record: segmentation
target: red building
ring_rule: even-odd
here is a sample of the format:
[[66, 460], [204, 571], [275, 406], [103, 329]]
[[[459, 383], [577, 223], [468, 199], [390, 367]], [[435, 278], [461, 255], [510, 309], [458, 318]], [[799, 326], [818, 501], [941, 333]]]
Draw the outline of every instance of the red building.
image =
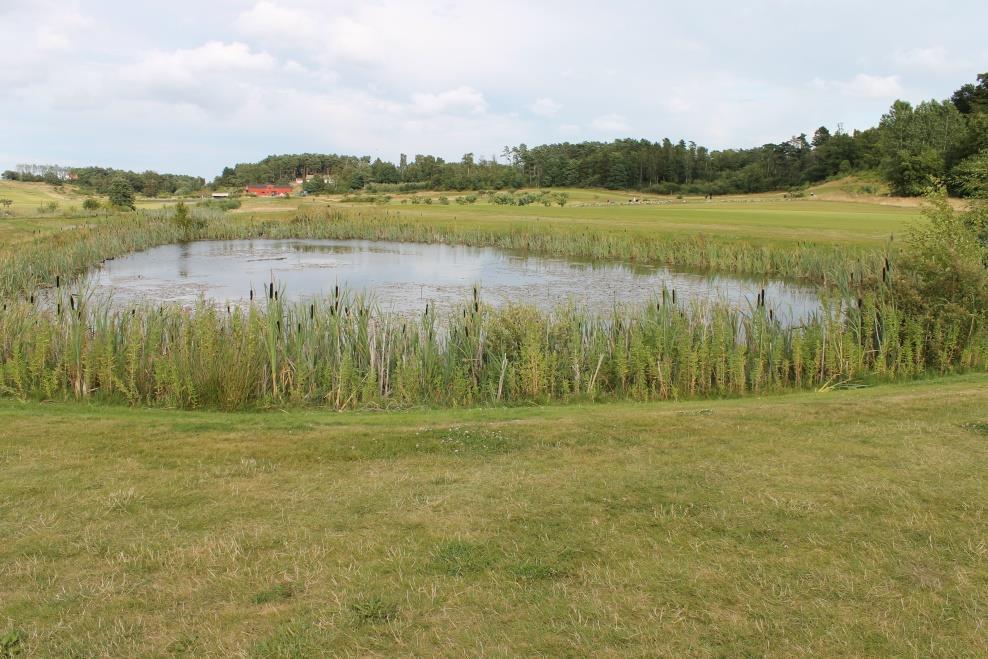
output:
[[245, 193], [254, 195], [260, 197], [284, 197], [290, 195], [292, 191], [291, 186], [283, 186], [268, 184], [263, 185], [247, 185], [245, 188]]

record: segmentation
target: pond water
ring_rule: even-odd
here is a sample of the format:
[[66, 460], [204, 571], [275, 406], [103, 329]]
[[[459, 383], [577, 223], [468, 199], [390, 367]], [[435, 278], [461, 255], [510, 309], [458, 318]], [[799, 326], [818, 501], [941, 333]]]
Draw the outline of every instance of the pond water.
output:
[[482, 300], [488, 304], [527, 303], [548, 310], [568, 301], [602, 311], [608, 310], [616, 303], [646, 303], [661, 295], [663, 287], [676, 291], [677, 301], [686, 302], [699, 298], [723, 301], [745, 311], [754, 305], [760, 290], [765, 289], [767, 305], [788, 322], [797, 322], [820, 308], [814, 289], [781, 282], [679, 272], [665, 268], [615, 262], [585, 262], [569, 259], [536, 256], [497, 249], [452, 245], [343, 240], [288, 239], [282, 240], [258, 239], [252, 240], [201, 241], [163, 246], [109, 260], [90, 274], [97, 293], [109, 293], [117, 306], [138, 302], [193, 304], [201, 295], [220, 304], [247, 302], [253, 289], [259, 299], [272, 280], [292, 301], [331, 295], [335, 286], [369, 295], [383, 311], [420, 312], [429, 301], [443, 311], [471, 299], [473, 286], [480, 285]]

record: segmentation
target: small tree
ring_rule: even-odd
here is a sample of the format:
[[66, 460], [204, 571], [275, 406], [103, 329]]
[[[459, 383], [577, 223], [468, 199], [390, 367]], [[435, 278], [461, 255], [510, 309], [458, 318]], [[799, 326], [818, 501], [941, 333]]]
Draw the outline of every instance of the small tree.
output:
[[109, 187], [108, 196], [110, 203], [117, 208], [133, 210], [135, 207], [135, 201], [134, 189], [126, 178], [118, 177], [113, 179]]
[[205, 222], [199, 217], [194, 217], [190, 212], [184, 201], [180, 201], [176, 204], [172, 220], [172, 222], [182, 231], [184, 240], [192, 240], [196, 232], [200, 231], [205, 226]]
[[569, 192], [558, 192], [554, 194], [554, 198], [555, 202], [558, 206], [563, 207], [568, 203], [569, 197]]
[[322, 194], [326, 192], [326, 184], [324, 178], [320, 175], [316, 175], [304, 183], [303, 189], [307, 194], [316, 195]]

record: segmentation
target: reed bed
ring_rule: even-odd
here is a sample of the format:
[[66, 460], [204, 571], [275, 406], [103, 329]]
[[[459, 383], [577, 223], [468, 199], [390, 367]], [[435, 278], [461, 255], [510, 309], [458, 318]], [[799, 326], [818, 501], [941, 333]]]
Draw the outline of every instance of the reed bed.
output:
[[77, 228], [19, 245], [17, 250], [0, 255], [0, 297], [29, 294], [41, 288], [69, 281], [105, 260], [163, 244], [192, 239], [299, 238], [360, 239], [486, 246], [549, 255], [599, 260], [617, 260], [670, 266], [683, 269], [778, 277], [834, 287], [871, 285], [878, 281], [889, 257], [884, 250], [862, 249], [804, 243], [793, 245], [755, 245], [747, 242], [714, 240], [699, 236], [685, 238], [635, 232], [590, 232], [563, 226], [539, 227], [534, 224], [511, 224], [492, 229], [404, 218], [400, 213], [383, 209], [322, 208], [301, 210], [292, 220], [253, 219], [208, 208], [194, 208], [189, 211], [199, 228], [190, 233], [172, 221], [174, 209], [156, 209], [85, 224]]
[[327, 300], [309, 304], [288, 304], [272, 286], [264, 299], [243, 307], [219, 309], [205, 300], [194, 309], [140, 307], [122, 311], [62, 290], [53, 304], [33, 305], [26, 301], [8, 302], [0, 316], [0, 393], [22, 399], [112, 401], [154, 406], [235, 409], [289, 405], [321, 405], [339, 409], [524, 404], [603, 399], [649, 400], [733, 396], [799, 389], [836, 387], [987, 367], [988, 345], [984, 329], [926, 326], [902, 317], [880, 294], [868, 295], [849, 307], [830, 301], [825, 311], [800, 327], [786, 327], [763, 305], [745, 314], [719, 305], [656, 303], [636, 309], [618, 308], [603, 316], [570, 305], [547, 314], [528, 307], [489, 308], [476, 298], [444, 318], [427, 308], [416, 318], [381, 313], [366, 301], [338, 290]]

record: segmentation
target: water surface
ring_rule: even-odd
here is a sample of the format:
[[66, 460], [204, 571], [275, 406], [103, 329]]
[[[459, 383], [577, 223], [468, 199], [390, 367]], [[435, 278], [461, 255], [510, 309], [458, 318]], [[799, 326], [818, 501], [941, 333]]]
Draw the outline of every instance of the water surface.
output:
[[677, 301], [718, 300], [745, 311], [753, 306], [760, 291], [764, 288], [769, 308], [794, 323], [820, 308], [814, 290], [782, 282], [680, 272], [665, 268], [615, 262], [593, 262], [537, 256], [498, 249], [449, 245], [348, 240], [284, 239], [201, 241], [161, 246], [108, 261], [91, 274], [98, 292], [111, 294], [115, 305], [139, 302], [194, 304], [201, 295], [220, 304], [247, 302], [252, 290], [259, 299], [272, 280], [293, 301], [331, 295], [337, 285], [352, 292], [367, 294], [385, 311], [418, 312], [429, 302], [444, 310], [471, 299], [473, 285], [480, 285], [482, 299], [488, 304], [527, 303], [548, 310], [568, 301], [604, 312], [617, 303], [647, 303], [660, 296], [663, 288], [676, 291]]

